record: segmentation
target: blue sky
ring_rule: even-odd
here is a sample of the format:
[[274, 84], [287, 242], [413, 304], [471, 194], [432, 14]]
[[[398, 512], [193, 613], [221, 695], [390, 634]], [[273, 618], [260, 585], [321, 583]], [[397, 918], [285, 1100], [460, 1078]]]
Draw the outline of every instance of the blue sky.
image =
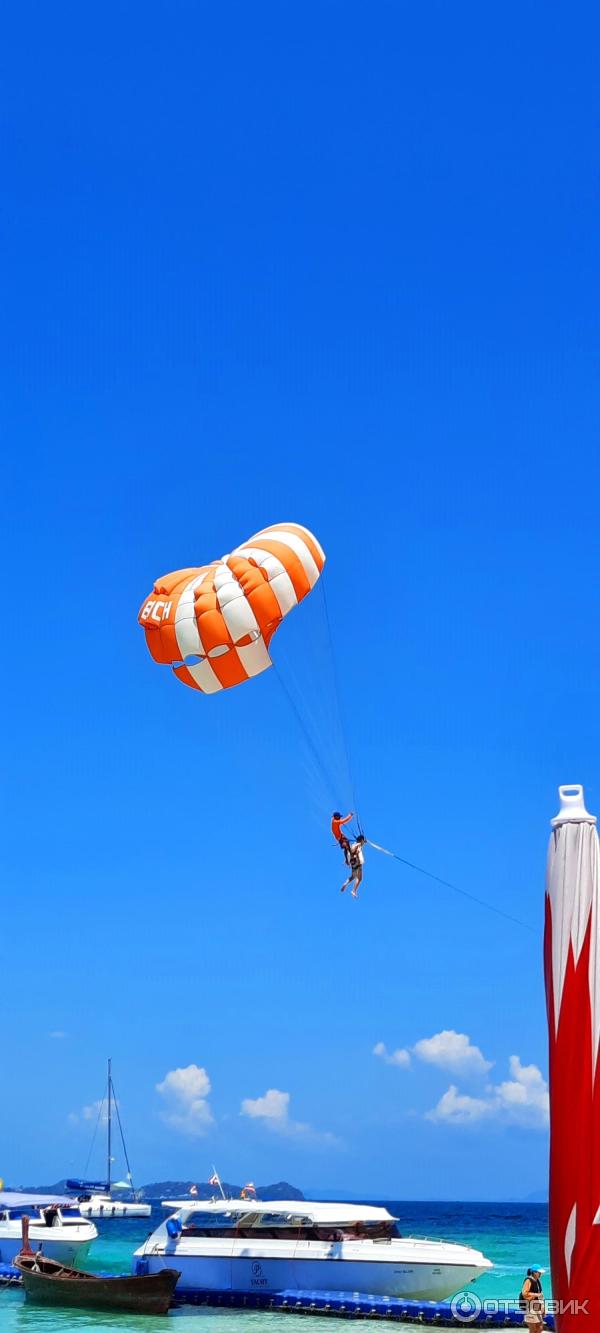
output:
[[[2, 989], [6, 1093], [0, 1101], [0, 1174], [17, 1183], [83, 1171], [106, 1058], [111, 1053], [137, 1177], [205, 1177], [215, 1160], [226, 1179], [290, 1179], [301, 1186], [394, 1197], [513, 1198], [544, 1186], [547, 1148], [542, 1114], [546, 1040], [540, 953], [545, 846], [559, 782], [583, 781], [592, 810], [600, 809], [598, 679], [598, 111], [595, 10], [434, 4], [211, 5], [169, 4], [13, 10], [5, 45], [2, 376], [2, 431], [9, 474], [3, 501], [5, 591]], [[149, 659], [135, 615], [158, 574], [218, 556], [267, 523], [291, 519], [313, 528], [328, 553], [327, 592], [347, 732], [363, 821], [371, 837], [530, 925], [523, 930], [371, 851], [360, 903], [340, 898], [340, 864], [300, 733], [274, 672], [212, 700], [185, 689]], [[318, 676], [321, 610], [315, 597], [281, 628], [273, 653], [282, 663], [299, 658], [304, 690], [326, 713], [333, 697]]]

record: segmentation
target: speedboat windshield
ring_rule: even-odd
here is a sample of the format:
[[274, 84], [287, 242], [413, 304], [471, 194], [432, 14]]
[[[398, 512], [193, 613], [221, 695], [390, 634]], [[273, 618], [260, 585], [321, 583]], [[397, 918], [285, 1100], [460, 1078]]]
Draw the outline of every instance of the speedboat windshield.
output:
[[329, 1241], [356, 1240], [387, 1240], [399, 1235], [395, 1220], [391, 1218], [356, 1220], [343, 1220], [338, 1224], [306, 1213], [274, 1211], [239, 1211], [234, 1209], [210, 1212], [195, 1208], [182, 1211], [180, 1221], [183, 1235], [202, 1237], [221, 1237], [235, 1235], [241, 1238], [247, 1237], [289, 1239], [324, 1239]]

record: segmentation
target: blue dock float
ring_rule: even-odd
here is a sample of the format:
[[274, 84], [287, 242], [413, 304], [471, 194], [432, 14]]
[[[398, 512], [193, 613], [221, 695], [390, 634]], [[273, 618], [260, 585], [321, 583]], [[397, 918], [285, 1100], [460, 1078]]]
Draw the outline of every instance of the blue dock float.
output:
[[[197, 1289], [187, 1292], [175, 1293], [175, 1304], [180, 1305], [199, 1305], [232, 1308], [240, 1308], [297, 1314], [383, 1320], [453, 1328], [518, 1328], [524, 1325], [523, 1312], [512, 1308], [515, 1303], [482, 1299], [470, 1292], [461, 1303], [407, 1300], [364, 1293], [329, 1292], [291, 1289], [278, 1292], [252, 1291], [220, 1291], [205, 1289]], [[545, 1327], [554, 1329], [554, 1317], [550, 1314], [545, 1317]]]
[[[518, 1328], [524, 1325], [523, 1313], [512, 1308], [515, 1302], [484, 1300], [469, 1292], [457, 1308], [452, 1301], [439, 1302], [410, 1300], [361, 1293], [331, 1292], [290, 1289], [278, 1292], [196, 1289], [174, 1293], [174, 1303], [178, 1306], [206, 1306], [308, 1315], [383, 1320], [390, 1322], [415, 1323], [425, 1326], [455, 1328]], [[0, 1263], [0, 1287], [21, 1287], [22, 1281], [19, 1271], [11, 1265]], [[554, 1315], [547, 1314], [543, 1326], [552, 1330], [555, 1326]]]
[[22, 1281], [21, 1276], [18, 1270], [10, 1264], [0, 1263], [0, 1286], [20, 1286]]

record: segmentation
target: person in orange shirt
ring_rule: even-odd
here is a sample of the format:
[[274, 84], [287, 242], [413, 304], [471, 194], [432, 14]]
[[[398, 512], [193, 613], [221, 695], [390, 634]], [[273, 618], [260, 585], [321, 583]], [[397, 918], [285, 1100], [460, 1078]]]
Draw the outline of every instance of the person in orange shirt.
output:
[[348, 823], [354, 817], [352, 810], [347, 816], [342, 817], [340, 811], [333, 812], [331, 823], [331, 832], [343, 851], [346, 863], [349, 864], [348, 856], [350, 843], [348, 839], [342, 831], [342, 826]]

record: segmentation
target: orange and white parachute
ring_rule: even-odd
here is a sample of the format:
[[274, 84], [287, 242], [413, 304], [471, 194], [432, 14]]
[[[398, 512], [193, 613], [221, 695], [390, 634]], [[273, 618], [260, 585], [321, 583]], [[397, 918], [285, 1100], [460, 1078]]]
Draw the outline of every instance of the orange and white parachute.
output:
[[147, 646], [155, 661], [171, 665], [176, 676], [184, 683], [207, 694], [243, 683], [272, 665], [268, 650], [271, 639], [284, 617], [312, 590], [324, 567], [325, 555], [318, 541], [306, 528], [292, 522], [267, 527], [229, 554], [205, 566], [175, 571], [157, 580], [151, 596], [145, 600], [137, 618], [145, 632]]

